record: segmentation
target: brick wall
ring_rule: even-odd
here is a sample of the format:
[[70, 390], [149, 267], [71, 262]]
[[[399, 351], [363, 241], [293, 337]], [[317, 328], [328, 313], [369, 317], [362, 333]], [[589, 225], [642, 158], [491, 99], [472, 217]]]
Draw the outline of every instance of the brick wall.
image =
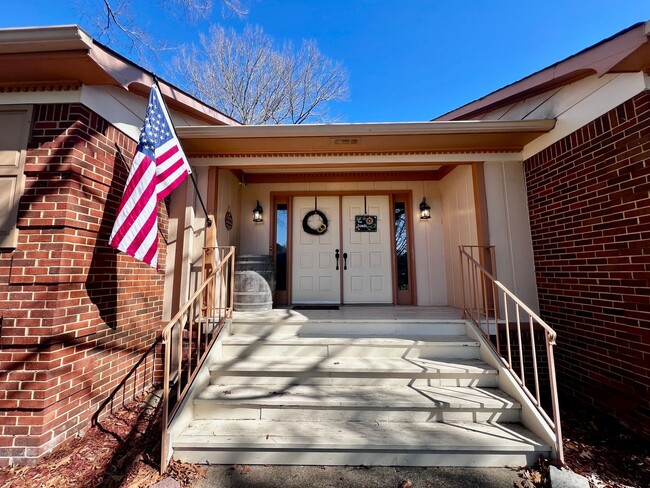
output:
[[20, 204], [18, 221], [19, 243], [13, 252], [0, 252], [0, 303], [4, 303], [0, 336], [0, 464], [30, 462], [88, 425], [90, 418], [100, 410], [102, 403], [141, 359], [145, 358], [120, 389], [119, 400], [127, 399], [154, 381], [154, 354], [146, 355], [161, 327], [165, 255], [163, 241], [167, 232], [167, 210], [165, 204], [159, 204], [159, 272], [109, 247], [107, 243], [128, 171], [124, 161], [130, 164], [136, 143], [82, 105], [35, 105], [33, 127], [25, 164], [26, 188]]
[[565, 402], [578, 400], [617, 417], [620, 421], [650, 433], [650, 93], [645, 91], [539, 153], [525, 162], [525, 167], [537, 280], [542, 317], [558, 331], [557, 364], [560, 388]]

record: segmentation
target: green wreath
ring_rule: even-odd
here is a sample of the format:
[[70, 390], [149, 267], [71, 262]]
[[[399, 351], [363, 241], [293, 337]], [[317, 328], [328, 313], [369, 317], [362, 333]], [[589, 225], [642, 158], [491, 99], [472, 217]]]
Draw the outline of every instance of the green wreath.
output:
[[[327, 232], [328, 226], [328, 220], [324, 213], [319, 210], [313, 210], [306, 213], [302, 221], [303, 230], [308, 234], [318, 236], [323, 234]], [[320, 218], [321, 222], [316, 228], [309, 226], [309, 218], [313, 216], [316, 215]]]

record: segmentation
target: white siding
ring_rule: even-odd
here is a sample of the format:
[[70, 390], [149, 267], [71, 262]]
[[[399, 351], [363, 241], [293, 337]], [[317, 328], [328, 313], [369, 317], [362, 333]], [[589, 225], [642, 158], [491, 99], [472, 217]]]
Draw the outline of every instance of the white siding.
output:
[[459, 250], [459, 245], [478, 245], [476, 211], [474, 192], [472, 170], [471, 166], [459, 166], [440, 181], [440, 189], [442, 209], [442, 219], [444, 238], [444, 253], [447, 272], [446, 275], [448, 295], [448, 305], [458, 307], [462, 306], [461, 289], [461, 280]]
[[593, 75], [568, 84], [490, 111], [478, 116], [482, 120], [558, 119], [555, 128], [527, 145], [523, 151], [523, 160], [527, 159], [641, 92], [649, 88], [648, 76], [639, 71], [638, 73], [622, 73], [606, 74], [602, 76]]
[[490, 244], [495, 246], [497, 278], [534, 311], [539, 311], [532, 246], [523, 168], [523, 163], [519, 162], [484, 163], [485, 185], [489, 219], [489, 232]]
[[[240, 228], [242, 220], [241, 215], [241, 197], [242, 189], [236, 176], [229, 170], [222, 169], [218, 171], [218, 183], [217, 188], [215, 218], [217, 227], [217, 246], [229, 246], [233, 245], [239, 247]], [[229, 208], [233, 218], [233, 226], [229, 232], [225, 225], [225, 217]], [[237, 249], [238, 254], [241, 251]]]

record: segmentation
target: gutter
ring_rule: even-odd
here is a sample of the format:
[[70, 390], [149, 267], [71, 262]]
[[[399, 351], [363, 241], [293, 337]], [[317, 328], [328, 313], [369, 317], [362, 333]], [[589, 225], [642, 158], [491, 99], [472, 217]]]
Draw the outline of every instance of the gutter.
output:
[[27, 27], [4, 29], [0, 29], [0, 53], [19, 53], [52, 52], [82, 50], [90, 50], [93, 44], [93, 39], [76, 25], [62, 25], [60, 26], [38, 27]]
[[477, 134], [496, 133], [537, 132], [546, 133], [555, 127], [555, 119], [542, 119], [540, 120], [505, 121], [496, 120], [478, 121], [443, 121], [421, 122], [377, 123], [340, 124], [269, 125], [255, 126], [198, 126], [176, 127], [179, 137], [184, 138], [202, 139], [249, 138], [262, 138], [310, 137], [369, 136], [432, 135], [459, 134]]

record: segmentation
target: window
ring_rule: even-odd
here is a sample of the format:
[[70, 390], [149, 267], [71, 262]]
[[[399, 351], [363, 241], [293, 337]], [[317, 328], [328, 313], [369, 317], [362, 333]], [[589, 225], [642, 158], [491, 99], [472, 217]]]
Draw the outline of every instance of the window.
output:
[[14, 249], [17, 244], [18, 231], [16, 227], [19, 201], [24, 189], [24, 168], [25, 156], [31, 120], [32, 107], [0, 106], [0, 249]]
[[276, 207], [276, 230], [275, 234], [276, 238], [275, 246], [276, 278], [276, 291], [287, 291], [287, 246], [288, 230], [287, 226], [288, 220], [288, 205], [285, 203], [279, 203]]
[[405, 202], [396, 201], [394, 205], [395, 243], [396, 260], [397, 290], [409, 290], [408, 258], [408, 234], [407, 229], [406, 206]]

